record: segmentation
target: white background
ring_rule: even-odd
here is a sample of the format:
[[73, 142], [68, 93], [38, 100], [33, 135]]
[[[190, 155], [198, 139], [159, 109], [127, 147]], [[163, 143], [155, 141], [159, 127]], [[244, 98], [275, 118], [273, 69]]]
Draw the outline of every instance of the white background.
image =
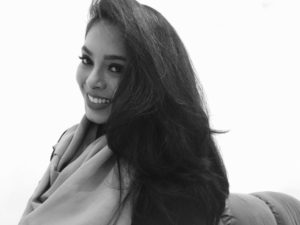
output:
[[[299, 101], [300, 49], [300, 4], [297, 0], [148, 0], [143, 2], [157, 9], [173, 24], [186, 45], [205, 91], [213, 128], [230, 131], [226, 134], [217, 135], [216, 139], [227, 168], [232, 192], [281, 191], [300, 198], [300, 164], [299, 155], [300, 105]], [[75, 81], [75, 73], [83, 40], [88, 8], [90, 1], [84, 0], [53, 0], [49, 1], [31, 0], [24, 1], [20, 0], [6, 1], [1, 0], [0, 5], [0, 74], [1, 80], [0, 97], [1, 105], [0, 130], [1, 134], [0, 193], [0, 212], [1, 224], [11, 225], [16, 224], [20, 217], [27, 201], [48, 165], [52, 147], [65, 129], [78, 122], [83, 115], [83, 102]]]

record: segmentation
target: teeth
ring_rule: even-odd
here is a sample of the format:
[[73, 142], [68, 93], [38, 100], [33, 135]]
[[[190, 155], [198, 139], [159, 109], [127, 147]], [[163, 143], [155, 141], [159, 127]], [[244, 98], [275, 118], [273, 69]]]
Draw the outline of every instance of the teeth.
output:
[[110, 103], [110, 100], [102, 98], [96, 98], [89, 95], [88, 96], [89, 100], [94, 103], [99, 104], [106, 104]]

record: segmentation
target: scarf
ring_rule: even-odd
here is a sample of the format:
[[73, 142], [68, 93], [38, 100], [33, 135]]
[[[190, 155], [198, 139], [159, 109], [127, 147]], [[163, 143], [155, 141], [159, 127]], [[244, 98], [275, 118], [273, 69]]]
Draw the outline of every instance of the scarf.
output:
[[91, 123], [85, 116], [79, 125], [75, 125], [66, 131], [55, 146], [52, 158], [50, 164], [32, 196], [29, 200], [19, 225], [116, 225], [131, 225], [131, 212], [130, 201], [125, 201], [128, 190], [126, 188], [129, 182], [122, 178], [125, 186], [120, 193], [118, 166], [115, 158], [112, 152], [108, 147], [105, 135], [96, 138], [97, 129], [96, 125]]

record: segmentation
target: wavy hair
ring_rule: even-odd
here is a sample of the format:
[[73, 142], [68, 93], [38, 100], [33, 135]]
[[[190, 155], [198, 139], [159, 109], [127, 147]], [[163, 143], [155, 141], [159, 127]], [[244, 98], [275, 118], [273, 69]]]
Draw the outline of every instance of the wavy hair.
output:
[[104, 20], [118, 27], [122, 33], [129, 58], [129, 62], [124, 76], [115, 95], [115, 99], [110, 116], [105, 126], [105, 130], [109, 146], [119, 159], [126, 162], [129, 166], [129, 173], [131, 177], [130, 195], [132, 200], [132, 224], [154, 225], [167, 224], [217, 224], [225, 206], [225, 201], [229, 192], [229, 185], [223, 162], [212, 136], [216, 132], [210, 128], [208, 116], [202, 92], [186, 50], [176, 31], [160, 13], [148, 6], [141, 4], [134, 0], [102, 0], [92, 2], [90, 9], [90, 18], [87, 25], [86, 34], [97, 21]]

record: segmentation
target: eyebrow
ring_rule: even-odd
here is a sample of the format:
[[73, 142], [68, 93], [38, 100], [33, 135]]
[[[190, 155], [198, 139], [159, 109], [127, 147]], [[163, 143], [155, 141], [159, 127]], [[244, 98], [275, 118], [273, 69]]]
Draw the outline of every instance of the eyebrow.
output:
[[93, 55], [91, 51], [85, 46], [84, 46], [80, 49], [85, 52], [91, 56]]
[[[104, 58], [106, 60], [119, 60], [126, 61], [126, 57], [119, 55], [105, 55]], [[82, 49], [82, 51], [86, 52], [88, 55], [93, 56], [93, 54], [90, 49], [89, 49], [85, 46], [83, 46]]]

